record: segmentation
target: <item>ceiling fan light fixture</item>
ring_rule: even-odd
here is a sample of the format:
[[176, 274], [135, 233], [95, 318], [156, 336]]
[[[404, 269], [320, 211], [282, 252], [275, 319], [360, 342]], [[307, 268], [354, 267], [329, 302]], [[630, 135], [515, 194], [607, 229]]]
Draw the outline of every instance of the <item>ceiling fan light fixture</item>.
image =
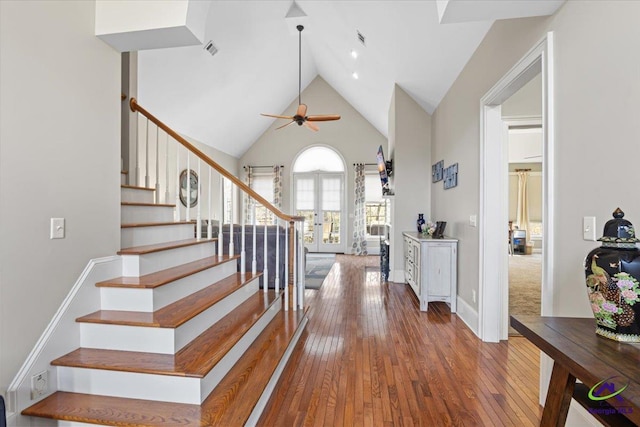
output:
[[352, 49], [350, 53], [352, 58], [355, 59], [357, 59], [358, 55], [358, 52], [354, 49]]
[[313, 131], [318, 131], [319, 127], [313, 122], [322, 121], [329, 121], [340, 120], [340, 115], [307, 115], [307, 106], [301, 102], [301, 36], [304, 26], [302, 25], [297, 25], [296, 28], [298, 31], [298, 97], [298, 107], [294, 116], [286, 116], [261, 113], [261, 115], [268, 117], [291, 120], [290, 122], [275, 129], [281, 129], [295, 123], [300, 126], [304, 126]]

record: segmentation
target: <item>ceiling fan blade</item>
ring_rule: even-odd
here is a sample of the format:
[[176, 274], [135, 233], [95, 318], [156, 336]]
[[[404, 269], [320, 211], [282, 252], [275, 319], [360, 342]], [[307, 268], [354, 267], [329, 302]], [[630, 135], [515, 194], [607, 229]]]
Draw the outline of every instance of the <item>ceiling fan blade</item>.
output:
[[269, 117], [285, 119], [293, 120], [293, 117], [291, 116], [286, 116], [276, 115], [261, 113], [261, 115]]
[[304, 104], [299, 104], [298, 109], [297, 107], [296, 115], [303, 117], [305, 117], [307, 109], [307, 106]]
[[296, 122], [292, 120], [292, 121], [289, 122], [283, 125], [276, 128], [276, 130], [281, 129], [290, 125]]
[[319, 127], [313, 123], [306, 121], [302, 124], [308, 128], [315, 132], [317, 132], [319, 129]]
[[313, 116], [309, 116], [305, 117], [306, 120], [311, 121], [327, 121], [338, 120], [342, 117], [339, 115], [315, 115]]

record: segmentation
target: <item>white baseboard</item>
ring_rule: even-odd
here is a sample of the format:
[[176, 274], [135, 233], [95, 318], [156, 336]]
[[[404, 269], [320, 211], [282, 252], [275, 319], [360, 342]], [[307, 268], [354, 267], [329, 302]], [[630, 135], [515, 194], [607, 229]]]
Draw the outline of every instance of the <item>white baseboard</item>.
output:
[[391, 282], [400, 283], [406, 283], [405, 278], [405, 274], [404, 270], [390, 270], [390, 275], [388, 280]]
[[478, 312], [463, 299], [459, 296], [457, 296], [457, 316], [462, 319], [465, 324], [470, 328], [475, 335], [479, 337], [479, 319]]

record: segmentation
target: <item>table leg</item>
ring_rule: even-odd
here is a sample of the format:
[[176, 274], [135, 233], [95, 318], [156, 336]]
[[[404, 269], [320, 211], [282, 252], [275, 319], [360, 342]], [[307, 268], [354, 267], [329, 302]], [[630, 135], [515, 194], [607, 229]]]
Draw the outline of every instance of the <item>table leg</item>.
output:
[[564, 426], [566, 421], [568, 411], [571, 401], [575, 385], [576, 379], [564, 366], [554, 362], [551, 378], [540, 425], [542, 427], [557, 427]]

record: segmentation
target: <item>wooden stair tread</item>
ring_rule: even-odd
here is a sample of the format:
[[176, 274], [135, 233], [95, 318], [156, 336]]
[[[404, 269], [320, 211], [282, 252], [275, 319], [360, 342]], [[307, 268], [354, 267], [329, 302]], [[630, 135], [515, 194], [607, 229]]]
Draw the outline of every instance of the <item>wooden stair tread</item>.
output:
[[154, 203], [134, 202], [121, 202], [121, 206], [130, 206], [161, 207], [171, 207], [175, 208], [176, 204], [164, 204]]
[[96, 283], [97, 287], [139, 288], [152, 289], [161, 286], [219, 265], [239, 258], [239, 255], [230, 256], [225, 254], [221, 257], [216, 255], [205, 258], [171, 268], [152, 273], [138, 277], [120, 277]]
[[180, 425], [190, 426], [241, 425], [245, 423], [274, 370], [284, 353], [304, 315], [303, 311], [281, 311], [273, 320], [234, 367], [201, 405], [184, 404], [63, 392], [57, 392], [28, 408], [23, 411], [22, 415], [86, 423], [135, 427], [147, 426], [152, 427], [160, 426], [165, 427]]
[[247, 272], [243, 278], [241, 273], [236, 273], [207, 287], [162, 308], [153, 312], [142, 312], [107, 310], [100, 310], [77, 319], [77, 322], [123, 325], [149, 327], [176, 328], [212, 306], [246, 284], [254, 278], [259, 277], [262, 273], [254, 275]]
[[142, 255], [152, 253], [194, 245], [215, 242], [218, 238], [206, 239], [205, 238], [199, 239], [193, 238], [191, 239], [187, 239], [176, 241], [153, 244], [134, 247], [124, 248], [117, 252], [118, 255]]
[[150, 188], [137, 186], [121, 184], [121, 188], [126, 189], [134, 189], [150, 191], [155, 191], [155, 188]]
[[211, 370], [260, 318], [276, 300], [278, 295], [272, 290], [265, 294], [263, 291], [258, 291], [235, 309], [217, 322], [174, 355], [153, 353], [80, 348], [53, 361], [52, 365], [142, 373], [180, 376], [201, 378], [207, 375]]
[[196, 221], [181, 221], [161, 222], [139, 223], [135, 223], [121, 224], [121, 228], [136, 228], [141, 227], [164, 226], [181, 225], [190, 224], [196, 224]]
[[205, 424], [211, 426], [215, 425], [228, 426], [245, 424], [287, 349], [300, 324], [306, 315], [306, 311], [282, 311], [273, 319], [251, 346], [201, 405]]

